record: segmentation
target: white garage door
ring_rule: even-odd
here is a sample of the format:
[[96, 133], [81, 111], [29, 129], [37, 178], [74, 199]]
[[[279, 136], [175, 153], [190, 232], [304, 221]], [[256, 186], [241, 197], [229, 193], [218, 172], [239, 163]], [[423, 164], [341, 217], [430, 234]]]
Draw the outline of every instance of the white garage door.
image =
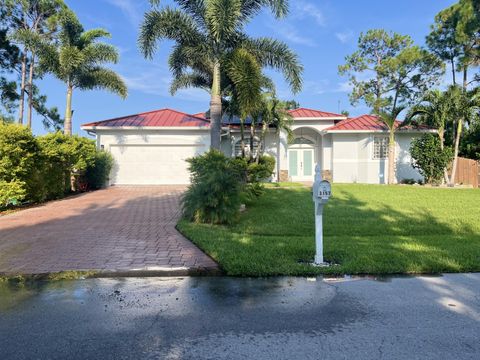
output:
[[111, 176], [111, 183], [119, 185], [152, 185], [175, 184], [188, 184], [189, 180], [188, 163], [184, 160], [194, 156], [203, 152], [203, 146], [191, 145], [119, 145], [110, 147], [111, 153], [115, 160], [115, 164]]

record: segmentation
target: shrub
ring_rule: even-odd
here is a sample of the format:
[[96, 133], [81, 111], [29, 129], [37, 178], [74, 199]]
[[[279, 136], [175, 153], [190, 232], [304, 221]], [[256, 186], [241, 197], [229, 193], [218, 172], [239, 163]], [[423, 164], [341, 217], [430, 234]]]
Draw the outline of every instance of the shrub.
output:
[[23, 198], [30, 201], [42, 201], [44, 195], [38, 163], [42, 160], [39, 155], [39, 146], [37, 141], [28, 128], [19, 125], [9, 124], [0, 124], [0, 181], [4, 183], [16, 183], [17, 185], [10, 185], [14, 188], [18, 190], [18, 184], [22, 186], [25, 191]]
[[433, 184], [441, 183], [444, 174], [444, 170], [452, 160], [453, 152], [450, 147], [445, 147], [442, 151], [439, 137], [435, 134], [427, 133], [420, 137], [413, 140], [410, 149], [411, 155], [414, 160], [412, 166], [418, 169], [424, 178], [426, 183]]
[[250, 163], [247, 168], [248, 178], [248, 183], [254, 183], [263, 182], [272, 176], [275, 168], [275, 160], [273, 157], [266, 155], [262, 155], [259, 159], [258, 163], [254, 162]]
[[103, 151], [97, 151], [95, 154], [93, 163], [88, 166], [86, 170], [85, 177], [86, 182], [89, 188], [94, 189], [98, 189], [103, 188], [106, 184], [114, 162], [113, 158], [110, 153]]
[[241, 202], [242, 180], [242, 164], [236, 159], [230, 159], [218, 150], [212, 150], [202, 155], [187, 160], [191, 174], [191, 184], [187, 190], [182, 200], [183, 217], [198, 223], [225, 224], [233, 222], [238, 216]]
[[6, 181], [0, 180], [0, 208], [6, 207], [10, 205], [16, 205], [25, 198], [26, 194], [25, 183], [17, 180], [12, 181], [8, 182]]
[[59, 132], [38, 137], [40, 147], [43, 160], [43, 169], [45, 173], [44, 180], [46, 191], [46, 198], [50, 199], [63, 197], [67, 193], [71, 191], [72, 175], [81, 175], [95, 162], [96, 156], [96, 148], [93, 141], [79, 136], [67, 136]]

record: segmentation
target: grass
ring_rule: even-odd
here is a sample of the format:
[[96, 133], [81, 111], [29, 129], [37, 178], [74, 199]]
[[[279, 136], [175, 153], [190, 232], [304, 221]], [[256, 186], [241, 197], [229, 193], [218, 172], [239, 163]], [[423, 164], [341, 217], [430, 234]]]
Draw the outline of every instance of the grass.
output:
[[333, 196], [324, 211], [324, 255], [326, 260], [337, 265], [327, 268], [315, 268], [305, 263], [314, 260], [314, 228], [313, 205], [310, 189], [301, 187], [266, 189], [266, 194], [244, 213], [237, 224], [228, 227], [194, 224], [182, 220], [178, 225], [179, 230], [218, 262], [228, 275], [237, 276], [301, 275], [326, 274], [402, 274], [480, 271], [480, 189], [459, 189], [348, 184], [350, 185], [333, 185]]

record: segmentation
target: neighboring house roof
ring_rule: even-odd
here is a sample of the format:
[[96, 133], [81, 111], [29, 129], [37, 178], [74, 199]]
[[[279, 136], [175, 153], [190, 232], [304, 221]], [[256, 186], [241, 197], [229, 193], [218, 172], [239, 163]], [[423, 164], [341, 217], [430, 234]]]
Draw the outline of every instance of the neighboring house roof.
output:
[[292, 117], [297, 118], [310, 118], [314, 119], [323, 118], [334, 118], [345, 119], [346, 117], [345, 115], [321, 111], [312, 109], [304, 108], [296, 108], [298, 109], [293, 109], [288, 111]]
[[187, 127], [203, 127], [208, 128], [210, 123], [205, 119], [174, 110], [170, 109], [161, 109], [152, 111], [136, 114], [115, 118], [107, 120], [83, 124], [81, 128], [86, 128], [107, 127], [111, 128], [138, 127]]
[[[345, 120], [341, 121], [335, 125], [325, 129], [324, 132], [351, 131], [355, 132], [360, 131], [375, 131], [388, 131], [388, 127], [384, 123], [379, 120], [378, 116], [365, 114], [354, 118], [349, 118]], [[415, 126], [411, 125], [408, 125], [400, 127], [399, 131], [435, 131], [435, 129], [422, 125]], [[395, 125], [397, 129], [402, 123], [402, 121], [396, 120]]]

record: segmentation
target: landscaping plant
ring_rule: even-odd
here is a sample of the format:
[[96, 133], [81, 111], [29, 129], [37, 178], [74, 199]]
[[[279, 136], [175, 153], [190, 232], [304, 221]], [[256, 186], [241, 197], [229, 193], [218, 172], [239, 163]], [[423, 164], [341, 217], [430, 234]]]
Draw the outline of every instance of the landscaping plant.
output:
[[442, 146], [440, 138], [436, 135], [429, 133], [427, 133], [422, 136], [413, 140], [411, 146], [410, 151], [411, 155], [414, 160], [412, 164], [413, 167], [418, 169], [424, 178], [426, 183], [431, 184], [440, 184], [444, 175], [444, 171], [450, 163], [453, 157], [453, 152], [451, 148]]
[[221, 152], [213, 149], [204, 154], [187, 160], [191, 174], [191, 183], [182, 199], [183, 216], [187, 219], [199, 223], [222, 224], [232, 223], [238, 217], [241, 201], [241, 194], [243, 183], [243, 176], [239, 162], [227, 157]]

